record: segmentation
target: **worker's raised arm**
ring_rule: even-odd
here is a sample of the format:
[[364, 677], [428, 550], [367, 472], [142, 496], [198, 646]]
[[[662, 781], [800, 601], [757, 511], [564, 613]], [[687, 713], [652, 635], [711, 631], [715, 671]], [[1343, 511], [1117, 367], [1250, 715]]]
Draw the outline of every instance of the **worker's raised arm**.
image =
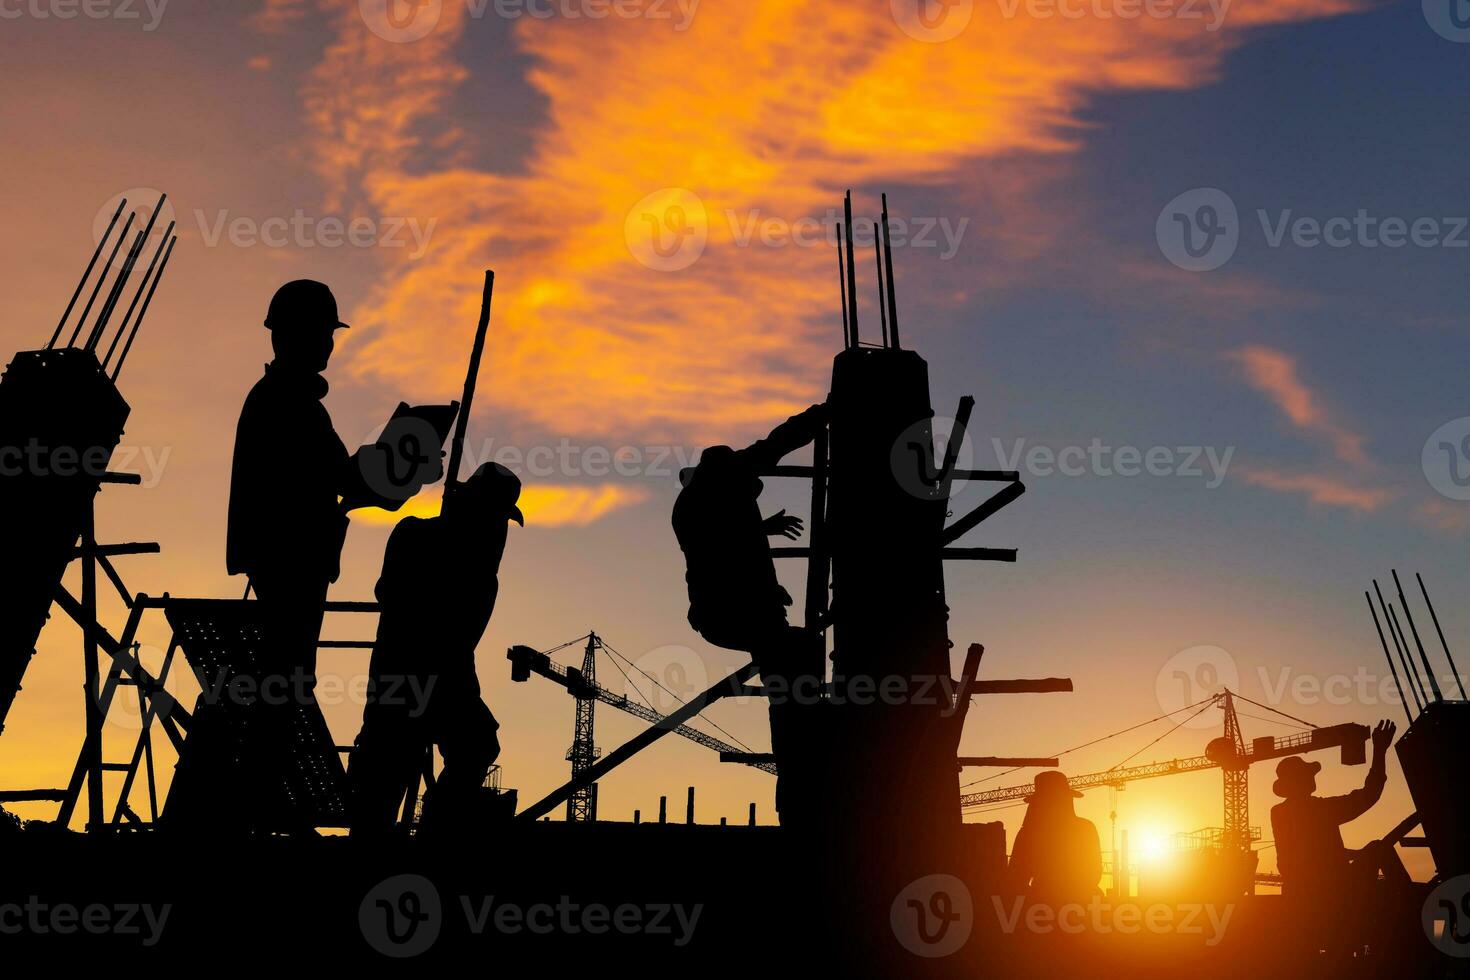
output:
[[750, 465], [759, 471], [775, 467], [783, 457], [812, 442], [818, 433], [827, 424], [828, 412], [826, 404], [818, 404], [780, 424], [765, 438], [740, 451], [738, 455]]
[[1363, 787], [1345, 795], [1323, 799], [1322, 804], [1329, 808], [1337, 823], [1346, 823], [1366, 813], [1380, 798], [1386, 783], [1386, 752], [1392, 741], [1397, 727], [1391, 721], [1383, 720], [1378, 723], [1372, 732], [1373, 759]]

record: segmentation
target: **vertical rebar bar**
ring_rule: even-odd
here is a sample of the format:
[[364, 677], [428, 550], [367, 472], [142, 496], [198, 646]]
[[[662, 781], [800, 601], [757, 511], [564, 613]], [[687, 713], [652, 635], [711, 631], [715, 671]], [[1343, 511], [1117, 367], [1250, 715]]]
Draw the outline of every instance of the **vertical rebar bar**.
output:
[[846, 257], [846, 270], [848, 313], [851, 338], [851, 346], [856, 347], [860, 342], [860, 338], [856, 284], [852, 219], [852, 207], [851, 190], [846, 193], [844, 206]]
[[1424, 685], [1423, 678], [1419, 675], [1417, 666], [1414, 662], [1394, 606], [1389, 604], [1388, 611], [1390, 626], [1395, 639], [1407, 661], [1414, 669], [1416, 682], [1419, 686], [1419, 694], [1425, 707], [1429, 704], [1429, 697]]
[[116, 382], [141, 326], [145, 319], [158, 284], [161, 280], [178, 239], [175, 237], [170, 240], [162, 262], [145, 298], [137, 319], [131, 330], [110, 380]]
[[89, 278], [91, 273], [127, 202], [126, 197], [120, 200], [117, 210], [112, 217], [104, 235], [99, 241], [89, 262], [51, 338], [46, 345], [47, 349], [51, 349], [59, 338], [81, 292]]
[[1436, 702], [1443, 701], [1443, 696], [1417, 630], [1410, 606], [1404, 593], [1396, 569], [1391, 569], [1391, 573], [1412, 634], [1418, 651], [1426, 672], [1430, 686]]
[[1382, 595], [1379, 585], [1375, 579], [1373, 585], [1383, 616], [1384, 625], [1388, 630], [1406, 677], [1410, 679], [1410, 689], [1419, 712], [1423, 710], [1424, 699], [1421, 693], [1421, 686], [1410, 662], [1406, 657], [1397, 635], [1393, 629], [1389, 614], [1389, 608]]
[[884, 270], [881, 241], [876, 224], [874, 230], [875, 263], [877, 272], [878, 304], [880, 312], [880, 322], [882, 344], [886, 349], [889, 345], [889, 333], [885, 299], [884, 278]]
[[889, 332], [893, 349], [901, 349], [899, 336], [895, 286], [893, 273], [892, 252], [886, 194], [882, 194], [882, 232], [885, 258]]
[[839, 283], [842, 311], [842, 318], [844, 349], [852, 347], [853, 343], [850, 328], [846, 288], [846, 276], [843, 243], [843, 225], [839, 222], [835, 226], [838, 263], [839, 267]]
[[1447, 645], [1443, 631], [1437, 618], [1437, 614], [1429, 597], [1422, 576], [1416, 573], [1416, 577], [1441, 643], [1451, 670], [1462, 697], [1462, 699], [1467, 699], [1466, 691]]
[[1413, 716], [1409, 710], [1407, 701], [1404, 696], [1403, 687], [1401, 683], [1378, 618], [1377, 612], [1373, 605], [1371, 595], [1365, 590], [1365, 599], [1369, 607], [1384, 654], [1390, 668], [1406, 717], [1412, 726]]
[[[145, 244], [153, 229], [167, 199], [167, 194], [160, 197], [134, 247], [130, 252], [110, 295], [98, 317], [97, 323], [89, 335], [86, 349], [90, 351], [95, 349], [101, 338], [120, 298], [122, 291], [131, 276]], [[165, 233], [163, 240], [167, 240], [169, 236]]]
[[139, 231], [124, 258], [122, 267], [115, 279], [92, 327], [88, 330], [83, 349], [89, 352], [94, 350], [107, 321], [127, 282], [131, 276], [134, 265], [146, 241], [146, 232]]
[[136, 292], [102, 363], [105, 371], [122, 337], [127, 330], [141, 298], [150, 281], [175, 226], [175, 222], [170, 222]]
[[76, 341], [98, 295], [102, 285], [107, 279], [107, 268], [110, 268], [122, 244], [127, 238], [136, 216], [134, 213], [130, 213], [122, 231], [109, 256], [107, 266], [100, 274], [87, 303], [67, 343], [68, 347], [72, 346]]

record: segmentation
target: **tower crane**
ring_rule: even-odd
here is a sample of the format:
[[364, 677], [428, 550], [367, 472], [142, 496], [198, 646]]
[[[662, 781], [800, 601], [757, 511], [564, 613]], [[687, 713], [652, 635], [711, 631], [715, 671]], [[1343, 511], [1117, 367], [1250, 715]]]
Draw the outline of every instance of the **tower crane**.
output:
[[[607, 689], [597, 683], [595, 674], [596, 650], [608, 649], [600, 637], [594, 632], [587, 635], [582, 668], [568, 667], [552, 661], [549, 654], [524, 645], [515, 645], [508, 650], [507, 657], [512, 665], [512, 681], [525, 683], [533, 673], [542, 676], [564, 688], [577, 702], [573, 741], [567, 755], [574, 780], [592, 766], [600, 754], [594, 743], [594, 704], [600, 702], [655, 725], [666, 722], [666, 717], [653, 709]], [[745, 764], [772, 774], [776, 773], [776, 764], [767, 757], [754, 756], [743, 749], [681, 723], [669, 729], [672, 733], [733, 759], [749, 760]], [[571, 823], [596, 821], [596, 782], [569, 796], [567, 818]], [[556, 649], [578, 642], [574, 640]]]

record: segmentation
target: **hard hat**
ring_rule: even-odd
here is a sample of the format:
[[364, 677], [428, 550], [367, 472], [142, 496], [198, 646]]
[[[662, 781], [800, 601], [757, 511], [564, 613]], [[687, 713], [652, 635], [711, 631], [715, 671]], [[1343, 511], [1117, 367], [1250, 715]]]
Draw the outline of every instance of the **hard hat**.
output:
[[524, 517], [517, 504], [522, 488], [521, 480], [515, 473], [499, 463], [490, 462], [482, 465], [462, 485], [462, 491], [470, 496], [473, 505], [489, 508], [505, 513], [507, 517], [524, 526]]
[[336, 328], [348, 328], [348, 324], [340, 321], [337, 303], [330, 289], [323, 283], [312, 280], [296, 280], [285, 284], [278, 289], [272, 298], [264, 325], [270, 329], [297, 326], [332, 326]]

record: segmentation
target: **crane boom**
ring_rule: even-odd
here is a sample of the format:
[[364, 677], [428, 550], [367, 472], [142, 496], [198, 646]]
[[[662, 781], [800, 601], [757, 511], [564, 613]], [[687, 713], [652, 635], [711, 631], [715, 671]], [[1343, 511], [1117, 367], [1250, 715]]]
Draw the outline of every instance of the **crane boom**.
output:
[[[1265, 736], [1254, 739], [1245, 754], [1238, 754], [1224, 739], [1212, 742], [1206, 755], [1101, 771], [1068, 778], [1068, 785], [1079, 790], [1106, 786], [1117, 786], [1136, 780], [1215, 768], [1242, 770], [1256, 762], [1331, 748], [1341, 748], [1344, 765], [1362, 764], [1365, 760], [1364, 746], [1370, 733], [1366, 726], [1350, 723], [1316, 728], [1305, 732], [1277, 738]], [[968, 807], [1021, 800], [1035, 792], [1033, 783], [962, 795], [961, 806]]]
[[[507, 657], [512, 662], [512, 680], [525, 682], [531, 673], [540, 675], [560, 685], [575, 697], [596, 700], [653, 724], [665, 722], [665, 716], [644, 705], [631, 701], [624, 695], [616, 694], [594, 683], [588, 684], [581, 670], [555, 663], [549, 656], [526, 646], [510, 647]], [[670, 729], [672, 733], [717, 752], [744, 755], [744, 750], [685, 725], [679, 725]], [[772, 774], [776, 773], [775, 763], [770, 761], [752, 761], [745, 764]]]
[[[1087, 774], [1069, 778], [1067, 783], [1074, 789], [1082, 790], [1104, 786], [1115, 786], [1135, 780], [1214, 768], [1220, 764], [1205, 756], [1169, 760]], [[960, 798], [962, 807], [967, 807], [1021, 800], [1034, 793], [1034, 782], [964, 795]]]

